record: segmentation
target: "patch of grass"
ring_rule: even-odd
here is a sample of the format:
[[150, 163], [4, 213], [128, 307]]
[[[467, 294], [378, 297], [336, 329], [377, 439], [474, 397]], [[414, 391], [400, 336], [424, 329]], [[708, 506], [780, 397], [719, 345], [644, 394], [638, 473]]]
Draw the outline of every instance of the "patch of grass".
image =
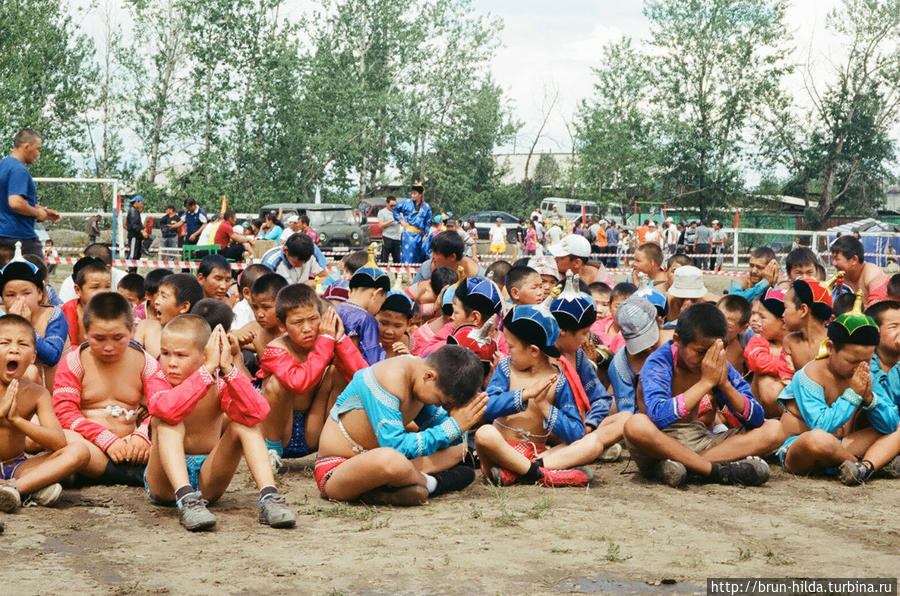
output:
[[605, 559], [610, 562], [617, 562], [625, 560], [621, 553], [621, 549], [620, 545], [614, 542], [610, 542], [608, 545], [606, 554]]
[[471, 507], [470, 516], [471, 519], [480, 519], [483, 515], [482, 510], [478, 506], [473, 503]]
[[342, 517], [362, 521], [370, 521], [378, 515], [378, 510], [373, 507], [349, 506], [343, 503], [340, 503], [329, 506], [315, 506], [306, 509], [305, 514], [320, 517]]
[[551, 547], [549, 551], [551, 553], [563, 554], [567, 554], [573, 552], [572, 549], [568, 548]]
[[380, 518], [374, 517], [368, 521], [360, 526], [357, 531], [361, 532], [366, 531], [380, 529], [387, 527], [390, 523], [391, 519], [390, 517], [384, 517]]
[[508, 527], [517, 526], [520, 520], [518, 515], [509, 508], [507, 495], [501, 486], [488, 485], [488, 489], [495, 506], [498, 511], [498, 515], [491, 520], [492, 527]]
[[546, 511], [552, 506], [552, 498], [549, 496], [542, 496], [537, 499], [530, 509], [524, 511], [526, 516], [532, 519], [541, 519]]
[[752, 551], [749, 547], [745, 549], [738, 547], [738, 552], [736, 556], [726, 560], [722, 561], [722, 564], [731, 564], [752, 559], [753, 555]]
[[793, 565], [796, 561], [787, 556], [774, 551], [768, 546], [763, 553], [768, 563], [772, 565], [782, 566]]
[[346, 596], [346, 592], [343, 592], [345, 591], [334, 588], [326, 592], [325, 591], [325, 596]]

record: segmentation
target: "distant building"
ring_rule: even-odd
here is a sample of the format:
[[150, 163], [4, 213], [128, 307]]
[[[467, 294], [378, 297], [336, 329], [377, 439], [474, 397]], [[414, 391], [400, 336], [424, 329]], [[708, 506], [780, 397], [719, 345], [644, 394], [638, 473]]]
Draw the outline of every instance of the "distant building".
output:
[[[502, 184], [516, 184], [525, 180], [525, 166], [528, 159], [528, 153], [493, 154], [496, 167], [504, 173], [501, 179]], [[556, 163], [561, 174], [567, 174], [572, 168], [573, 157], [571, 153], [543, 153], [543, 155], [553, 158]], [[534, 178], [536, 166], [542, 154], [535, 151], [531, 156], [529, 167], [529, 177]]]

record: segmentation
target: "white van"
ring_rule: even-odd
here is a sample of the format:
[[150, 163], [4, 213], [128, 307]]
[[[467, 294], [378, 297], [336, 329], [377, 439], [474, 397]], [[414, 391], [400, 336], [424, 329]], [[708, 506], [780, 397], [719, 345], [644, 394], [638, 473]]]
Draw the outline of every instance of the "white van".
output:
[[542, 200], [540, 207], [544, 217], [549, 217], [552, 213], [554, 205], [558, 210], [563, 216], [570, 221], [580, 218], [583, 212], [589, 223], [594, 216], [599, 216], [600, 211], [598, 205], [593, 202], [566, 198], [548, 197]]

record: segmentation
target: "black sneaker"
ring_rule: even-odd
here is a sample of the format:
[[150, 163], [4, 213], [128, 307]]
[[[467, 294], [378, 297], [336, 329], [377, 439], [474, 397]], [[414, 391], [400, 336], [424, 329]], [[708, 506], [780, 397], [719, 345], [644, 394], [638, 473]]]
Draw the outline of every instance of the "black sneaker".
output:
[[861, 485], [870, 479], [874, 472], [870, 467], [861, 462], [857, 462], [849, 460], [844, 460], [838, 468], [838, 473], [840, 481], [845, 485], [850, 486]]
[[755, 456], [751, 456], [732, 462], [722, 462], [714, 465], [718, 467], [718, 475], [713, 479], [721, 484], [727, 484], [747, 486], [758, 486], [764, 484], [769, 479], [770, 473], [769, 467], [764, 460]]
[[461, 491], [473, 482], [475, 478], [475, 470], [462, 464], [459, 464], [449, 469], [444, 471], [431, 474], [437, 481], [437, 487], [430, 497], [435, 497], [450, 492], [457, 491]]

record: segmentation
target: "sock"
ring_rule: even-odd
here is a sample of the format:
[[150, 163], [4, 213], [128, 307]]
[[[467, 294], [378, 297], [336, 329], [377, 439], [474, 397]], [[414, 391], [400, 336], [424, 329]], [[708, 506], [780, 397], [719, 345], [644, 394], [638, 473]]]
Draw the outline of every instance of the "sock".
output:
[[537, 458], [534, 463], [540, 468], [541, 468], [545, 467], [544, 462], [542, 456], [541, 458]]
[[427, 474], [422, 474], [425, 478], [426, 482], [426, 487], [429, 495], [433, 493], [437, 488], [437, 484], [438, 486], [437, 480], [434, 476]]
[[724, 464], [721, 462], [712, 462], [711, 465], [711, 470], [709, 478], [714, 481], [719, 481], [723, 478], [724, 474]]
[[176, 503], [180, 503], [183, 498], [190, 493], [195, 492], [193, 488], [190, 484], [186, 484], [175, 491], [175, 499]]
[[144, 474], [145, 466], [139, 466], [125, 462], [116, 464], [109, 460], [106, 466], [104, 472], [99, 479], [101, 484], [122, 484], [132, 486], [140, 487], [144, 486]]
[[540, 470], [540, 466], [536, 462], [532, 462], [528, 471], [521, 476], [523, 480], [531, 482], [536, 482], [542, 478], [542, 474]]
[[283, 454], [283, 447], [281, 441], [272, 441], [265, 439], [266, 446], [268, 450], [275, 450], [280, 458]]
[[272, 485], [268, 485], [263, 487], [259, 492], [259, 496], [258, 500], [260, 503], [266, 498], [273, 495], [277, 494], [278, 492], [276, 487]]

